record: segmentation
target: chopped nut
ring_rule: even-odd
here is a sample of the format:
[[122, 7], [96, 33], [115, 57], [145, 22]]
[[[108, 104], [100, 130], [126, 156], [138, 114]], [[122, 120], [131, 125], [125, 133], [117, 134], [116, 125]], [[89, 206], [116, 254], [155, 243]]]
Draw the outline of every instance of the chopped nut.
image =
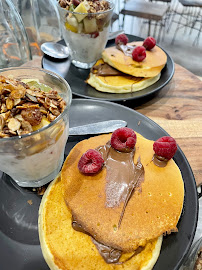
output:
[[6, 101], [6, 106], [8, 110], [11, 110], [13, 108], [14, 104], [14, 103], [13, 99], [9, 98], [7, 98]]
[[25, 135], [25, 134], [29, 134], [31, 131], [30, 132], [25, 130], [20, 129], [20, 130], [17, 131], [18, 136]]
[[1, 83], [5, 83], [6, 82], [6, 78], [4, 76], [0, 75], [0, 81]]
[[16, 116], [15, 114], [15, 119], [20, 120], [18, 121], [23, 121], [24, 120], [21, 114], [17, 114]]
[[46, 190], [46, 186], [42, 186], [42, 187], [37, 188], [37, 194], [42, 196], [45, 192]]
[[56, 116], [50, 113], [48, 113], [47, 117], [48, 121], [52, 122], [53, 121], [56, 119]]
[[7, 109], [6, 104], [2, 104], [1, 107], [1, 113], [7, 112]]
[[[45, 118], [45, 123], [52, 122], [64, 109], [66, 105], [65, 101], [59, 96], [57, 91], [51, 90], [48, 92], [44, 92], [39, 88], [34, 86], [30, 86], [18, 80], [14, 80], [12, 76], [5, 77], [0, 74], [0, 138], [5, 138], [14, 136], [19, 135], [27, 134], [43, 126], [42, 118]], [[42, 149], [46, 145], [41, 145]]]
[[18, 109], [27, 109], [27, 108], [31, 109], [35, 109], [39, 108], [39, 104], [32, 104], [24, 103], [23, 105], [17, 106], [15, 107]]
[[45, 114], [46, 116], [48, 112], [43, 106], [42, 106], [40, 108], [41, 113]]
[[10, 113], [10, 117], [12, 117], [18, 114], [20, 111], [18, 108], [14, 107], [9, 111]]
[[19, 98], [17, 99], [12, 100], [14, 101], [13, 107], [14, 106], [18, 105], [21, 101], [21, 99]]
[[59, 104], [60, 103], [56, 100], [52, 100], [54, 99], [50, 100], [50, 106], [57, 109]]
[[2, 88], [1, 93], [2, 95], [6, 95], [10, 93], [11, 91], [11, 90], [6, 88]]
[[2, 138], [6, 138], [10, 137], [10, 136], [2, 132], [0, 132], [0, 137]]
[[46, 108], [49, 108], [50, 106], [51, 101], [50, 98], [46, 97], [45, 98], [44, 102], [46, 106]]
[[9, 130], [8, 134], [12, 136], [18, 135], [17, 134], [15, 131]]
[[10, 94], [10, 98], [16, 99], [23, 98], [24, 98], [26, 91], [26, 89], [19, 89], [21, 90], [15, 89], [17, 90], [13, 90]]
[[9, 118], [8, 126], [9, 130], [14, 131], [16, 131], [20, 129], [21, 124], [17, 119], [13, 118], [11, 118], [10, 120]]
[[35, 97], [42, 97], [40, 98], [44, 97], [44, 93], [43, 95], [42, 91], [36, 90], [27, 89], [27, 93], [32, 96]]
[[3, 116], [4, 115], [0, 115], [0, 130], [2, 130], [4, 126], [5, 122], [5, 120]]
[[61, 100], [59, 104], [60, 109], [61, 107], [61, 112], [63, 112], [66, 106], [66, 102], [63, 100]]
[[53, 115], [58, 116], [60, 115], [60, 111], [59, 110], [52, 107], [49, 108], [49, 109]]
[[35, 108], [28, 108], [23, 110], [22, 109], [21, 114], [24, 119], [25, 120], [29, 122], [32, 126], [38, 125], [41, 121], [42, 119], [42, 115], [41, 111], [37, 108], [33, 109]]
[[9, 117], [11, 113], [11, 111], [7, 111], [6, 113], [2, 113], [1, 116], [3, 116], [4, 120], [6, 121]]
[[50, 98], [51, 99], [58, 99], [61, 97], [53, 92], [54, 93], [49, 92], [51, 93], [46, 93], [46, 97]]
[[27, 202], [30, 206], [31, 204], [32, 206], [33, 202], [32, 200], [28, 200]]
[[22, 120], [21, 125], [24, 131], [26, 131], [26, 133], [29, 133], [33, 131], [31, 124], [27, 121], [26, 122], [23, 118], [23, 122]]
[[26, 92], [26, 97], [28, 97], [31, 101], [36, 102], [37, 102], [37, 98], [36, 97], [31, 95], [27, 93]]

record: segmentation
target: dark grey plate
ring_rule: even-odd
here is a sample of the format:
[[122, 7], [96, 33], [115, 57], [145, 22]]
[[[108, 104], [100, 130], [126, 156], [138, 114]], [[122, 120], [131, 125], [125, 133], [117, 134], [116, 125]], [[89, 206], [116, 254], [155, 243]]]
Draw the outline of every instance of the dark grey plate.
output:
[[[160, 90], [172, 79], [174, 72], [174, 63], [172, 59], [165, 50], [165, 52], [167, 55], [167, 63], [161, 73], [160, 79], [154, 84], [140, 91], [132, 93], [121, 94], [117, 94], [105, 93], [97, 91], [96, 89], [85, 83], [85, 81], [88, 77], [90, 70], [86, 70], [77, 68], [70, 63], [70, 59], [60, 60], [46, 56], [43, 57], [42, 62], [42, 67], [46, 69], [54, 72], [60, 75], [67, 80], [71, 88], [74, 95], [78, 97], [102, 100], [115, 101], [117, 102], [133, 100], [143, 99], [152, 95], [156, 93]], [[130, 42], [135, 41], [142, 41], [143, 39], [136, 36], [128, 35]], [[107, 46], [115, 46], [114, 40], [108, 42]]]
[[[39, 244], [37, 220], [38, 218], [38, 210], [41, 198], [29, 189], [19, 187], [6, 175], [1, 173], [0, 190], [0, 270], [47, 270], [48, 268], [43, 258]], [[179, 232], [164, 237], [163, 245], [160, 256], [154, 268], [156, 270], [177, 270], [181, 264], [191, 245], [196, 228], [198, 212], [198, 203], [195, 182], [193, 174], [188, 162], [182, 151], [178, 148], [177, 152], [175, 156], [175, 160], [181, 171], [183, 176], [185, 187], [185, 200], [183, 212], [178, 225]], [[103, 101], [95, 101], [87, 99], [74, 99], [70, 111], [70, 127], [100, 121], [114, 119], [121, 119], [127, 121], [128, 127], [132, 128], [147, 138], [155, 140], [162, 136], [167, 135], [165, 131], [150, 119], [131, 109], [114, 103]], [[70, 137], [66, 146], [66, 155], [73, 146], [85, 137]], [[32, 206], [27, 202], [32, 199]]]

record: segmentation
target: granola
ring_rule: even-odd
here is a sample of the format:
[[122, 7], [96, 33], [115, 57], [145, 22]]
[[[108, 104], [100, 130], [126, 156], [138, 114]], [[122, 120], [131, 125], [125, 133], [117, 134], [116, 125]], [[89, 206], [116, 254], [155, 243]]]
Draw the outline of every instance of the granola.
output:
[[27, 134], [40, 128], [45, 125], [47, 125], [54, 120], [63, 112], [66, 106], [66, 102], [60, 97], [57, 91], [50, 89], [48, 93], [42, 90], [37, 83], [31, 86], [27, 83], [0, 75], [0, 138], [4, 138], [23, 135], [23, 134]]
[[111, 5], [109, 1], [103, 0], [92, 1], [84, 0], [59, 0], [59, 4], [63, 9], [68, 11], [65, 17], [65, 21], [64, 22], [66, 30], [76, 33], [81, 34], [81, 33], [86, 34], [90, 34], [93, 39], [99, 36], [99, 32], [103, 32], [104, 28], [108, 27], [111, 15], [111, 12], [105, 12], [111, 10]]
[[82, 1], [76, 0], [59, 0], [59, 3], [61, 7], [71, 11], [74, 11], [78, 5], [82, 2], [87, 2], [89, 6], [88, 13], [92, 13], [105, 11], [110, 9], [110, 7], [109, 2], [105, 0], [92, 1], [80, 0]]

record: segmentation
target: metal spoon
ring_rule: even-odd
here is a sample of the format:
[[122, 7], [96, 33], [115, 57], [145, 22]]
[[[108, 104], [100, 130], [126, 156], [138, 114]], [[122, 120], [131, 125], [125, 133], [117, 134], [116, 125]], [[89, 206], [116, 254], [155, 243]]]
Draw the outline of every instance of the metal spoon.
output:
[[87, 135], [100, 134], [112, 132], [118, 128], [127, 126], [127, 122], [122, 120], [108, 120], [110, 121], [105, 121], [94, 123], [89, 124], [75, 127], [69, 128], [69, 135]]
[[[69, 51], [68, 47], [65, 46], [59, 43], [53, 42], [46, 42], [41, 45], [41, 49], [44, 53], [45, 54], [54, 58], [59, 59], [64, 59], [68, 57], [69, 55]], [[118, 35], [124, 32], [124, 31], [120, 30], [122, 31], [110, 32], [109, 35], [108, 40], [112, 40], [113, 39]]]
[[65, 46], [61, 44], [54, 42], [46, 42], [41, 45], [41, 49], [44, 53], [45, 54], [54, 58], [61, 59], [67, 58], [69, 55], [69, 51], [68, 47]]

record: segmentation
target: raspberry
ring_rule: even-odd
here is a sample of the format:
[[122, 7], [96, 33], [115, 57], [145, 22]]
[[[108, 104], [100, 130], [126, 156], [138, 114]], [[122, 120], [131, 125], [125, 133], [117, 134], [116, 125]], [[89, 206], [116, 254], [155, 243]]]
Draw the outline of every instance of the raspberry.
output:
[[118, 45], [118, 44], [122, 44], [126, 45], [128, 42], [128, 38], [125, 34], [121, 34], [117, 36], [115, 40], [115, 44]]
[[156, 42], [156, 40], [152, 37], [150, 36], [148, 37], [144, 40], [143, 45], [145, 48], [145, 49], [150, 51], [154, 46], [155, 48]]
[[72, 2], [74, 6], [78, 6], [80, 3], [80, 1], [78, 0], [72, 0]]
[[116, 130], [112, 133], [111, 140], [111, 146], [115, 149], [121, 152], [130, 152], [134, 149], [136, 142], [136, 135], [134, 131], [131, 129], [126, 127], [124, 128], [120, 128]]
[[91, 35], [91, 38], [97, 38], [99, 36], [99, 32], [98, 31], [94, 31], [96, 32], [93, 32], [89, 35]]
[[100, 171], [104, 163], [104, 161], [101, 155], [98, 151], [93, 149], [89, 149], [82, 155], [78, 163], [78, 168], [81, 173], [88, 175], [94, 174]]
[[156, 155], [162, 157], [163, 157], [169, 160], [172, 158], [177, 150], [177, 145], [175, 140], [174, 139], [174, 138], [168, 136], [164, 136], [155, 141], [153, 145], [153, 149]]
[[132, 57], [134, 61], [141, 62], [146, 58], [146, 51], [145, 47], [141, 46], [136, 46], [138, 47], [135, 47], [132, 53]]

